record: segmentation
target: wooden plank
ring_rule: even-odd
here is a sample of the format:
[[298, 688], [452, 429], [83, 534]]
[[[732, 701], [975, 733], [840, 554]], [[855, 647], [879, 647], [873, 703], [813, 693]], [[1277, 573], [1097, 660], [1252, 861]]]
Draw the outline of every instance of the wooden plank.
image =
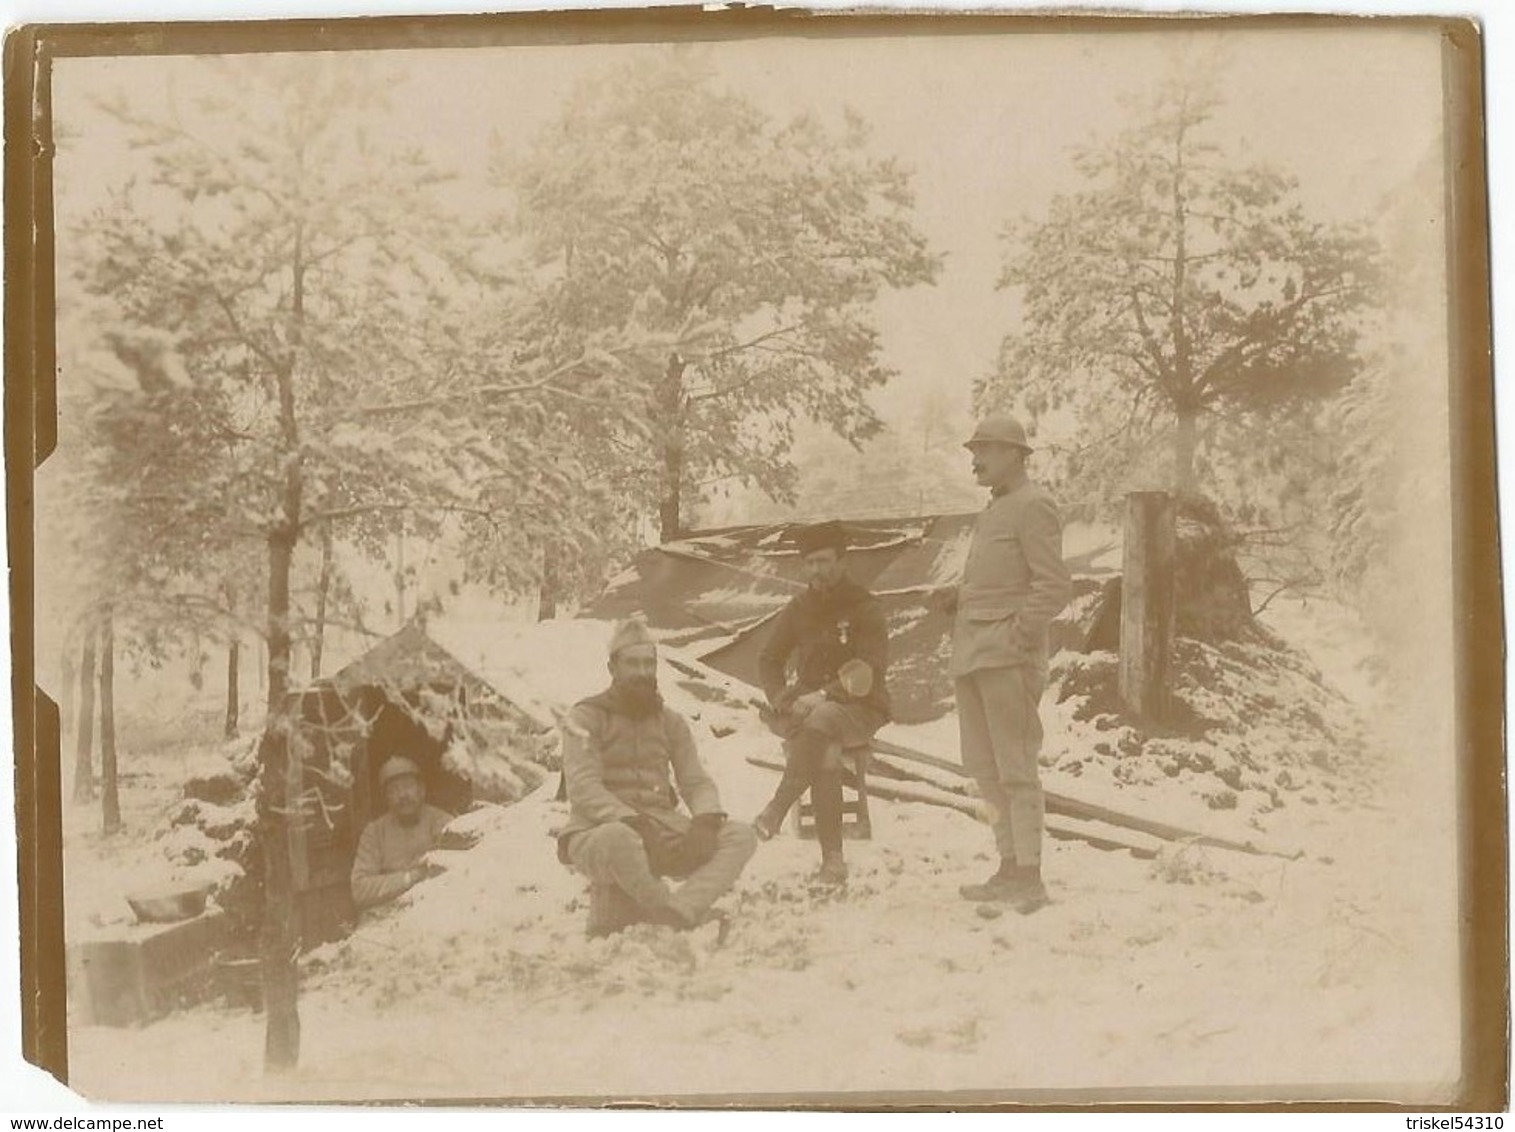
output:
[[949, 771], [966, 778], [967, 774], [961, 764], [875, 736], [871, 742], [871, 748], [877, 752]]
[[926, 764], [913, 763], [874, 751], [870, 757], [871, 765], [886, 772], [886, 777], [902, 777], [927, 783], [953, 793], [974, 796], [975, 791], [969, 779], [963, 775], [941, 770]]
[[[1156, 820], [1142, 818], [1107, 807], [1083, 801], [1055, 791], [1044, 790], [1047, 812], [1087, 821], [1096, 821], [1170, 841], [1191, 841], [1202, 845], [1255, 855], [1273, 856], [1290, 860], [1302, 857], [1302, 851], [1288, 852], [1202, 833]], [[945, 771], [965, 781], [971, 781], [961, 764], [921, 750], [875, 736], [869, 745], [876, 754]], [[667, 659], [687, 675], [708, 680], [722, 688], [740, 704], [744, 702], [756, 709], [764, 702], [759, 695], [744, 696], [737, 690], [747, 685], [686, 656]], [[938, 776], [916, 776], [954, 794], [958, 792]], [[907, 774], [909, 769], [891, 761], [892, 768]]]
[[[1207, 846], [1254, 855], [1273, 856], [1288, 860], [1297, 859], [1304, 855], [1302, 851], [1286, 851], [1212, 835], [1151, 819], [1146, 819], [1107, 807], [1077, 799], [1055, 791], [1043, 790], [1047, 812], [1088, 821], [1096, 821], [1170, 841], [1188, 841]], [[962, 768], [943, 759], [891, 742], [874, 739], [873, 744], [875, 750], [905, 761], [950, 770], [966, 779], [966, 773]]]
[[[1058, 815], [1048, 815], [1045, 825], [1047, 835], [1059, 840], [1081, 840], [1103, 850], [1126, 850], [1138, 858], [1149, 859], [1156, 856], [1161, 847], [1162, 840], [1106, 824]], [[920, 782], [881, 781], [873, 777], [868, 783], [869, 796], [894, 801], [916, 802], [955, 810], [979, 821], [983, 820], [980, 804], [976, 800]], [[748, 756], [746, 761], [761, 768], [782, 772], [782, 763], [760, 756]]]

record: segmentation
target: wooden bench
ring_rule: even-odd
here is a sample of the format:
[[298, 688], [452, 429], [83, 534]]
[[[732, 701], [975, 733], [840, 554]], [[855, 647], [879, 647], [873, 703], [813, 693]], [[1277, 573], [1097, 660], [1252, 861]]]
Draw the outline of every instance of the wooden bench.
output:
[[[843, 795], [842, 814], [843, 838], [856, 840], [870, 840], [872, 833], [868, 802], [867, 771], [871, 748], [865, 744], [843, 748], [842, 791]], [[793, 824], [798, 837], [812, 841], [817, 835], [814, 822], [813, 794], [808, 792], [793, 811]]]

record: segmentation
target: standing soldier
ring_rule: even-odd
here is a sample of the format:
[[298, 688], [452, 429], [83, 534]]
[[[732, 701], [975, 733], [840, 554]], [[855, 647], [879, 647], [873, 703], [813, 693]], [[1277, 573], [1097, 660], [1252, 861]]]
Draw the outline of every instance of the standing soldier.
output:
[[991, 499], [977, 520], [960, 587], [946, 601], [956, 612], [951, 670], [955, 688], [963, 760], [989, 810], [1001, 864], [989, 881], [960, 888], [964, 899], [1010, 903], [1022, 912], [1033, 912], [1048, 902], [1040, 871], [1044, 812], [1038, 760], [1043, 734], [1037, 708], [1047, 680], [1048, 624], [1071, 598], [1071, 578], [1062, 557], [1062, 524], [1057, 505], [1043, 488], [1029, 480], [1024, 466], [1031, 451], [1022, 424], [1009, 416], [985, 418], [967, 442], [977, 483], [990, 489]]
[[[753, 822], [753, 829], [763, 841], [775, 836], [789, 810], [808, 786], [812, 792], [817, 837], [822, 855], [819, 880], [832, 885], [846, 882], [847, 870], [842, 851], [841, 751], [865, 743], [890, 718], [887, 688], [888, 641], [886, 621], [878, 599], [848, 576], [844, 559], [846, 535], [839, 523], [826, 522], [802, 529], [796, 539], [808, 586], [785, 606], [760, 657], [760, 680], [775, 717], [774, 729], [786, 739], [786, 769], [772, 800]], [[795, 682], [787, 680], [791, 655], [795, 663]]]

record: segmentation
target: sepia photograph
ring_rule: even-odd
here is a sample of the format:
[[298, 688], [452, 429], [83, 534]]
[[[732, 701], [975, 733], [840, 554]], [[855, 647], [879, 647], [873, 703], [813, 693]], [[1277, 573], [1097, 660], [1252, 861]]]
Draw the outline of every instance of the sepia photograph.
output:
[[1451, 20], [1080, 20], [683, 13], [349, 27], [43, 37], [30, 96], [47, 175], [48, 373], [36, 396], [30, 619], [39, 789], [58, 811], [60, 1041], [69, 1089], [97, 1104], [403, 1103], [863, 1108], [1108, 1103], [1458, 1105], [1472, 1056], [1468, 782], [1499, 783], [1499, 722], [1469, 730], [1469, 688], [1500, 687], [1497, 603], [1482, 677], [1469, 671], [1468, 513], [1493, 506], [1492, 447], [1488, 362], [1458, 303], [1488, 304], [1487, 274], [1465, 285], [1467, 168], [1465, 115], [1478, 113], [1478, 40]]

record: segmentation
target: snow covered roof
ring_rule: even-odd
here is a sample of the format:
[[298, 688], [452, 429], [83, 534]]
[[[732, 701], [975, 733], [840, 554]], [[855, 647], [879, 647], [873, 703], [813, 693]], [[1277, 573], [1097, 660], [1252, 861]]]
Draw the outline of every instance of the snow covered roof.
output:
[[[515, 619], [489, 601], [457, 601], [442, 614], [406, 626], [323, 682], [341, 689], [366, 684], [428, 684], [443, 680], [494, 693], [544, 729], [554, 726], [560, 710], [603, 687], [611, 622], [633, 615], [644, 617], [662, 642], [749, 686], [758, 684], [757, 661], [776, 613], [805, 586], [793, 537], [800, 524], [772, 524], [699, 532], [641, 554], [576, 621], [533, 622]], [[951, 695], [945, 667], [951, 619], [926, 607], [928, 592], [960, 576], [975, 513], [846, 522], [852, 541], [847, 564], [852, 577], [880, 597], [890, 622], [891, 656], [889, 683], [897, 719], [905, 723], [933, 719], [946, 710]], [[1113, 574], [1120, 564], [1118, 530], [1072, 523], [1065, 531], [1065, 554], [1076, 577], [1098, 580]]]
[[[641, 554], [584, 613], [589, 617], [611, 620], [636, 614], [715, 668], [749, 684], [757, 683], [757, 661], [775, 614], [805, 585], [793, 537], [803, 524], [772, 524], [724, 528], [694, 533]], [[897, 717], [908, 722], [930, 719], [945, 711], [950, 690], [946, 680], [945, 651], [951, 620], [925, 607], [929, 590], [953, 582], [960, 575], [977, 512], [891, 519], [842, 520], [852, 539], [847, 564], [852, 578], [881, 597], [890, 621], [892, 662], [888, 679]], [[1064, 532], [1065, 557], [1076, 578], [1103, 579], [1119, 571], [1120, 531], [1113, 527], [1071, 523]]]
[[316, 682], [315, 687], [329, 687], [343, 693], [364, 686], [414, 686], [445, 681], [470, 685], [476, 690], [484, 686], [484, 682], [446, 650], [438, 645], [417, 622], [411, 622], [394, 634], [386, 638], [336, 672]]

